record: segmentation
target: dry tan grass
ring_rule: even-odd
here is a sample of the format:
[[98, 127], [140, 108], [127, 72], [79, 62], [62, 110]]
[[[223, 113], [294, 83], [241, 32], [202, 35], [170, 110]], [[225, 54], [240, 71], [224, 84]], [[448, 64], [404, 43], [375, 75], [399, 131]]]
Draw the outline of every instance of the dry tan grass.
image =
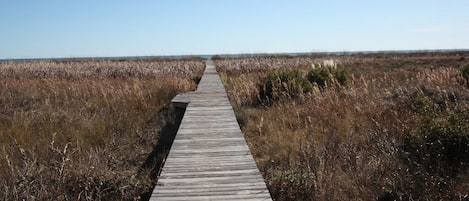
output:
[[[446, 62], [449, 58], [461, 56], [429, 55], [373, 55], [369, 56], [358, 55], [333, 57], [332, 65], [338, 64], [349, 68], [352, 72], [351, 83], [347, 88], [332, 83], [322, 91], [316, 87], [311, 94], [304, 94], [294, 99], [286, 97], [269, 107], [259, 106], [259, 82], [265, 79], [267, 72], [277, 68], [274, 64], [285, 69], [295, 68], [291, 61], [297, 61], [298, 69], [305, 71], [309, 68], [330, 65], [331, 57], [289, 58], [222, 59], [216, 61], [229, 96], [253, 154], [267, 182], [270, 192], [275, 200], [357, 200], [396, 199], [400, 200], [417, 199], [442, 199], [458, 200], [467, 199], [469, 194], [467, 169], [456, 177], [446, 177], [413, 171], [403, 159], [401, 147], [408, 134], [418, 131], [420, 117], [412, 106], [412, 96], [416, 93], [421, 93], [433, 98], [445, 108], [443, 113], [454, 113], [457, 108], [469, 108], [469, 90], [464, 86], [459, 70], [459, 61]], [[400, 59], [406, 64], [401, 68], [397, 67]], [[385, 68], [386, 64], [394, 67]]]
[[109, 61], [64, 63], [47, 62], [13, 63], [0, 64], [0, 178], [0, 199], [5, 200], [132, 200], [137, 199], [151, 187], [151, 178], [155, 171], [152, 167], [142, 169], [143, 164], [158, 141], [160, 129], [174, 119], [170, 112], [160, 112], [177, 93], [195, 89], [196, 85], [193, 78], [201, 76], [204, 64], [202, 60], [170, 60], [166, 61], [113, 62]]
[[201, 68], [201, 59], [192, 59], [200, 61], [198, 63], [194, 63], [189, 59], [180, 60], [168, 59], [162, 59], [158, 60], [139, 60], [117, 61], [110, 60], [94, 61], [65, 61], [61, 62], [49, 61], [27, 62], [18, 63], [14, 62], [8, 62], [0, 64], [0, 77], [6, 77], [10, 78], [17, 77], [35, 77], [37, 78], [46, 77], [72, 78], [76, 77], [80, 78], [87, 77], [140, 77], [160, 75], [165, 75], [192, 76], [193, 73]]

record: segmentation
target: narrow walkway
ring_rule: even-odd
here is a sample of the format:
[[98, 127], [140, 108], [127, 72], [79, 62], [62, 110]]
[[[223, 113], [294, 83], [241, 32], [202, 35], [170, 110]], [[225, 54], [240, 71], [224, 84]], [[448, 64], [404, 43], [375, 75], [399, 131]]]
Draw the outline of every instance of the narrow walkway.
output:
[[196, 92], [178, 95], [172, 102], [182, 104], [188, 103], [185, 113], [171, 149], [150, 200], [271, 200], [270, 194], [251, 154], [238, 124], [224, 88], [212, 62], [207, 60], [207, 66]]

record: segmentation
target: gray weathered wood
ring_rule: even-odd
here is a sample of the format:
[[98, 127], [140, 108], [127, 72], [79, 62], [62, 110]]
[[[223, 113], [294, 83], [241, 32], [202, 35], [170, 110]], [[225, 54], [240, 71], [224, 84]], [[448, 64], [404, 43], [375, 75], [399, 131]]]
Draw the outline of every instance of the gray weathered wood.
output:
[[173, 103], [179, 107], [186, 107], [186, 111], [168, 156], [150, 200], [271, 200], [270, 194], [250, 152], [239, 126], [224, 88], [212, 62], [207, 60], [207, 66], [196, 91], [188, 93], [180, 94], [173, 99]]

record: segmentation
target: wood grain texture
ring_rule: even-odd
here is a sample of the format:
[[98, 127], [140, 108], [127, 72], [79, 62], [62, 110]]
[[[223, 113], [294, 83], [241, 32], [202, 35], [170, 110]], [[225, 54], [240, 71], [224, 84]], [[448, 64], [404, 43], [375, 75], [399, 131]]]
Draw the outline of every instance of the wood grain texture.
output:
[[212, 62], [208, 60], [204, 74], [199, 83], [197, 91], [178, 95], [172, 100], [177, 106], [186, 107], [186, 111], [170, 151], [150, 200], [272, 200], [261, 175], [255, 163], [240, 129], [224, 88]]

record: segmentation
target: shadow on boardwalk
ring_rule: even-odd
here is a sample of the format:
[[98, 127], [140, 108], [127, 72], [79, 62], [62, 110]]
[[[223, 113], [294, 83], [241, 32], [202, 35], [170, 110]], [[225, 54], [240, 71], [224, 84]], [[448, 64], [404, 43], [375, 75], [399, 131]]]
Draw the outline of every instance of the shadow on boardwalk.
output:
[[180, 125], [185, 112], [185, 108], [175, 107], [171, 103], [163, 108], [158, 112], [159, 116], [168, 117], [166, 125], [160, 130], [159, 135], [158, 143], [153, 147], [153, 150], [142, 165], [140, 169], [139, 174], [145, 174], [149, 172], [152, 183], [151, 188], [140, 196], [142, 200], [146, 201], [150, 199], [153, 190], [157, 182], [157, 180], [165, 161]]

